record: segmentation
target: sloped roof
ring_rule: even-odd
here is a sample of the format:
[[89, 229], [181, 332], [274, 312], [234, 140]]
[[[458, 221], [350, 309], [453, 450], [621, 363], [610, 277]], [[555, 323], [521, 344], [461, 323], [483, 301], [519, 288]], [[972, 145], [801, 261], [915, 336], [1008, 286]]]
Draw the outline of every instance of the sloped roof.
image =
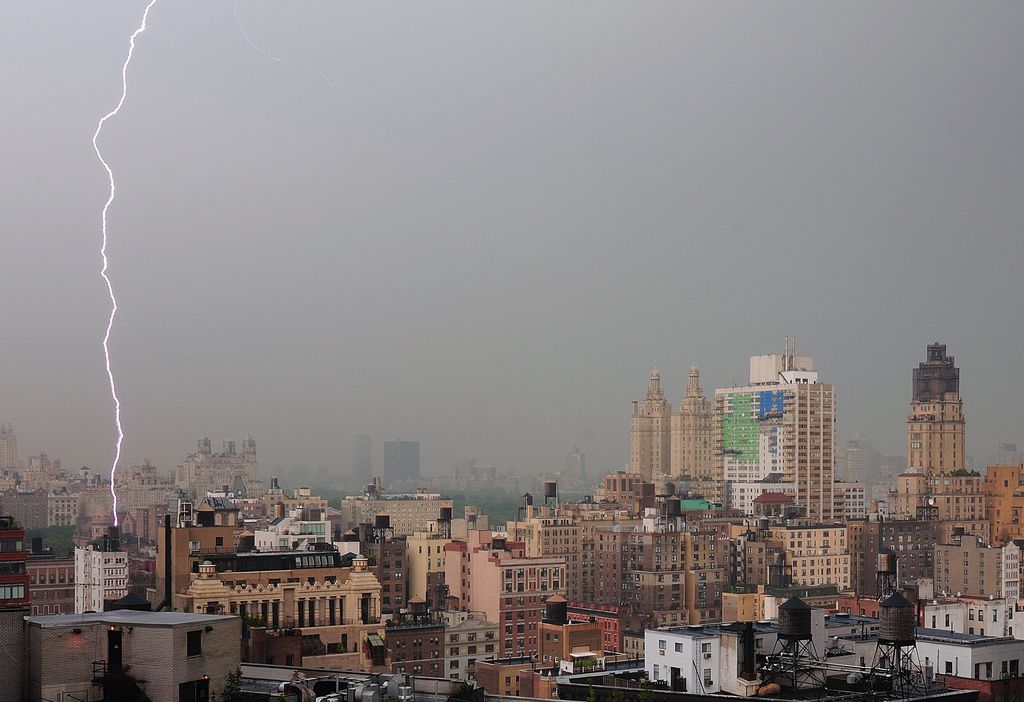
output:
[[790, 503], [794, 501], [793, 497], [780, 492], [765, 492], [753, 500], [753, 503], [757, 504], [770, 503]]

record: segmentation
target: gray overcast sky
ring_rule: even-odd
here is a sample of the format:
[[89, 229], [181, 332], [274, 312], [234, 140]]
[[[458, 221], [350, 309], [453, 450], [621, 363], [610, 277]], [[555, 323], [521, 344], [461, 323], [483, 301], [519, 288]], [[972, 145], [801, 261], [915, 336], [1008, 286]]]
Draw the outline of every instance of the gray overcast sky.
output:
[[[134, 55], [125, 110], [105, 128], [102, 145], [119, 184], [110, 222], [111, 273], [122, 304], [112, 344], [123, 402], [128, 463], [147, 456], [170, 470], [205, 431], [215, 440], [254, 434], [265, 466], [324, 465], [347, 469], [352, 434], [422, 439], [425, 472], [447, 472], [459, 456], [525, 471], [559, 468], [575, 441], [586, 450], [591, 471], [615, 470], [628, 459], [628, 402], [641, 397], [655, 362], [676, 406], [691, 363], [701, 366], [706, 389], [745, 380], [747, 355], [781, 351], [784, 334], [793, 334], [839, 392], [841, 437], [861, 430], [882, 450], [901, 454], [911, 372], [931, 340], [945, 340], [962, 368], [970, 453], [982, 461], [998, 441], [1022, 440], [1020, 351], [1024, 341], [1018, 273], [1024, 260], [1024, 89], [1024, 3], [324, 2], [240, 2], [253, 41], [316, 66], [347, 89], [338, 90], [298, 64], [273, 62], [247, 46], [227, 0], [159, 0]], [[0, 4], [2, 128], [0, 299], [4, 299], [0, 420], [16, 423], [22, 457], [43, 450], [69, 464], [104, 468], [112, 454], [112, 418], [99, 344], [107, 308], [97, 252], [105, 179], [89, 143], [98, 118], [116, 102], [128, 38], [145, 2], [23, 2]]]

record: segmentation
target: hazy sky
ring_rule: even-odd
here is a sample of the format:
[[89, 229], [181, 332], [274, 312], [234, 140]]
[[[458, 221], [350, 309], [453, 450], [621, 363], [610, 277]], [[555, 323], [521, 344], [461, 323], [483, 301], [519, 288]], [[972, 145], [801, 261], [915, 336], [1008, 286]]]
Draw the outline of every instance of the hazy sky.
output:
[[[745, 380], [748, 354], [779, 352], [788, 333], [838, 388], [841, 438], [860, 430], [885, 452], [901, 453], [911, 373], [931, 340], [944, 340], [962, 368], [970, 453], [983, 460], [998, 441], [1024, 440], [1020, 269], [1024, 259], [1024, 52], [1022, 3], [348, 2], [239, 2], [253, 41], [316, 66], [344, 89], [293, 63], [276, 63], [246, 45], [228, 0], [159, 0], [136, 50], [125, 110], [108, 123], [101, 142], [119, 184], [110, 220], [111, 272], [122, 306], [111, 344], [124, 407], [126, 463], [146, 457], [172, 469], [204, 431], [214, 440], [254, 434], [265, 466], [326, 465], [348, 470], [352, 434], [421, 439], [425, 472], [447, 472], [460, 456], [526, 471], [559, 468], [576, 441], [594, 472], [618, 469], [627, 461], [629, 402], [641, 398], [654, 363], [677, 405], [691, 364], [700, 365], [707, 390]], [[16, 424], [22, 457], [43, 450], [69, 464], [104, 468], [112, 455], [112, 412], [99, 346], [108, 303], [98, 272], [99, 216], [107, 183], [89, 143], [96, 121], [119, 97], [121, 64], [144, 1], [0, 3], [2, 128], [0, 297], [4, 304], [0, 368], [0, 420]]]

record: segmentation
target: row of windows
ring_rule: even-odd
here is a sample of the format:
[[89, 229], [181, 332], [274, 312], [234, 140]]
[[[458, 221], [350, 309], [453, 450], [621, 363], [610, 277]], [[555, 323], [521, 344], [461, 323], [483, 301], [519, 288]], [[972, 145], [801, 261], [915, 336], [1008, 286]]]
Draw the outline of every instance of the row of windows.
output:
[[23, 600], [25, 597], [25, 586], [22, 584], [17, 584], [15, 585], [0, 585], [0, 600]]

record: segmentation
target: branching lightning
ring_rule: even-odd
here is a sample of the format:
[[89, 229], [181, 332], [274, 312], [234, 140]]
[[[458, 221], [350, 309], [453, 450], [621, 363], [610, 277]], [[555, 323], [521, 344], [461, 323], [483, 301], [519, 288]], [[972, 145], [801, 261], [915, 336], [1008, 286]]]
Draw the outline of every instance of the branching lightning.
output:
[[316, 74], [327, 83], [333, 87], [343, 92], [350, 104], [369, 125], [373, 127], [379, 126], [362, 110], [349, 89], [344, 85], [337, 82], [332, 79], [320, 69], [299, 58], [288, 56], [279, 56], [255, 43], [248, 32], [239, 13], [239, 0], [234, 0], [233, 7], [234, 15], [245, 40], [252, 49], [264, 55], [271, 60], [280, 63], [295, 63]]
[[115, 454], [110, 471], [110, 487], [114, 525], [118, 524], [117, 509], [117, 496], [114, 486], [116, 470], [120, 460], [124, 435], [121, 419], [121, 407], [112, 370], [109, 346], [109, 342], [118, 307], [112, 283], [107, 273], [109, 266], [107, 255], [107, 224], [108, 210], [115, 197], [115, 183], [112, 169], [104, 158], [98, 145], [98, 139], [107, 120], [117, 115], [124, 103], [127, 95], [127, 72], [134, 53], [137, 37], [146, 30], [149, 12], [158, 0], [150, 0], [145, 8], [140, 25], [130, 36], [128, 53], [122, 68], [122, 92], [119, 100], [114, 108], [99, 120], [92, 141], [95, 152], [108, 177], [109, 187], [109, 195], [103, 207], [101, 216], [102, 230], [102, 244], [100, 250], [102, 265], [100, 274], [106, 285], [111, 303], [111, 308], [103, 340], [103, 349], [111, 396], [114, 404], [117, 436]]

